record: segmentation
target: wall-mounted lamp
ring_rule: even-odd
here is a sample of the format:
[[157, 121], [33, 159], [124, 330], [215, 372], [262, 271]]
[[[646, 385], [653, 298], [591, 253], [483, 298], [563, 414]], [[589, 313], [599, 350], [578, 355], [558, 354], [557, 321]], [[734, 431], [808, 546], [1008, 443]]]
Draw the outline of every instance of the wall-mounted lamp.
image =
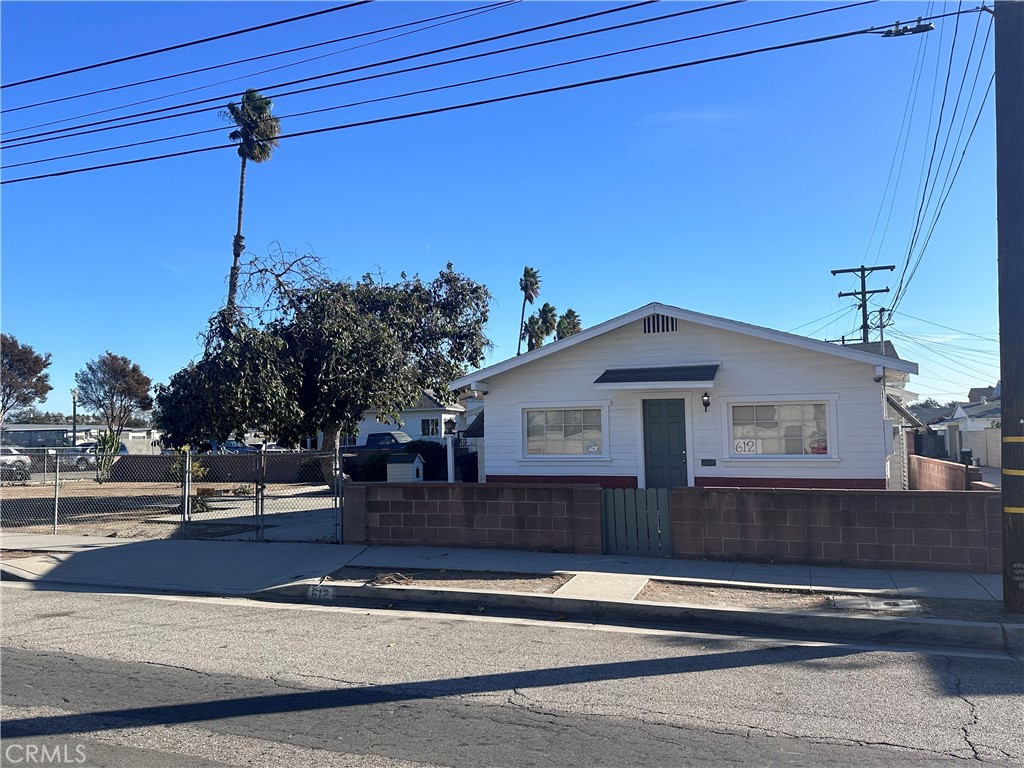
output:
[[711, 403], [711, 399], [708, 392], [704, 392], [701, 399], [705, 412], [707, 412]]

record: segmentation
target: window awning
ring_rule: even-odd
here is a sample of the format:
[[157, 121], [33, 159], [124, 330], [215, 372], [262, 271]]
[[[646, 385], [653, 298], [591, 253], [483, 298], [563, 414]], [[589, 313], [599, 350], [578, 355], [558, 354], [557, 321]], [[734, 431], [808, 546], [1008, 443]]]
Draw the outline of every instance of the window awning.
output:
[[603, 389], [648, 389], [711, 388], [720, 366], [716, 364], [704, 364], [685, 366], [608, 369], [597, 378], [594, 383], [595, 387]]

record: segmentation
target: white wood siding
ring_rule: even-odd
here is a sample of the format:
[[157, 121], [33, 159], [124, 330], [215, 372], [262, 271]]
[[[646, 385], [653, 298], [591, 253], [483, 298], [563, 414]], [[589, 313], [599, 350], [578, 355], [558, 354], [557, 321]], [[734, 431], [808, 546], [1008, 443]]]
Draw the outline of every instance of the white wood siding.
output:
[[[643, 334], [642, 320], [486, 380], [486, 475], [554, 475], [637, 476], [642, 484], [642, 400], [675, 396], [687, 400], [687, 436], [690, 483], [695, 475], [707, 477], [856, 478], [885, 479], [882, 384], [874, 382], [874, 366], [795, 347], [680, 321], [677, 333]], [[806, 395], [808, 400], [831, 399], [835, 403], [828, 436], [831, 458], [730, 458], [723, 400], [732, 397], [758, 397], [769, 403], [775, 396]], [[607, 458], [577, 457], [556, 458], [524, 456], [523, 407], [566, 407], [606, 403], [609, 417], [604, 429]], [[713, 388], [708, 388], [712, 401], [706, 414], [699, 400], [705, 389], [644, 391], [595, 389], [593, 383], [607, 368], [677, 366], [718, 361], [722, 364]], [[717, 467], [701, 467], [700, 459], [717, 459]]]

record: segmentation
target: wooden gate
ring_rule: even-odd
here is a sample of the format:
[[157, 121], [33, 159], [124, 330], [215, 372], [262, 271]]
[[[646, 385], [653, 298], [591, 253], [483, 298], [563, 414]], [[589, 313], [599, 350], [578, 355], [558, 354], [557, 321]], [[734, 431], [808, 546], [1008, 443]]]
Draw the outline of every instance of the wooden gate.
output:
[[672, 544], [670, 492], [667, 488], [646, 489], [606, 489], [602, 491], [602, 539], [604, 554], [638, 555], [672, 557]]

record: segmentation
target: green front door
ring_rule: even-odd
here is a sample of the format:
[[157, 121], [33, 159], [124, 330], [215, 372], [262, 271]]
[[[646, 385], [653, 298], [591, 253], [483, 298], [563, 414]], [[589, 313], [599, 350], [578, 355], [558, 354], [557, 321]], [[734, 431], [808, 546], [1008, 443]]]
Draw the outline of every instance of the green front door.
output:
[[643, 400], [643, 422], [646, 488], [669, 488], [688, 485], [685, 430], [685, 415], [684, 400], [680, 399]]

